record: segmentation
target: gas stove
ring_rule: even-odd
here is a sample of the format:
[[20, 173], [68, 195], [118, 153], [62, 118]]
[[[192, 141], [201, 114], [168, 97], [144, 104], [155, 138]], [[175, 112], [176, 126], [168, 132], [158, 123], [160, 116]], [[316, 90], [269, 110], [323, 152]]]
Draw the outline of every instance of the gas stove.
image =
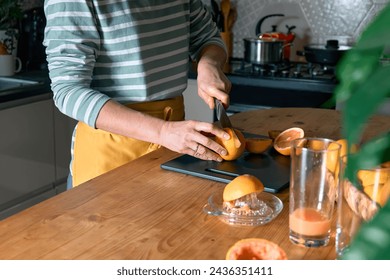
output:
[[327, 81], [330, 83], [336, 83], [335, 67], [310, 63], [294, 62], [285, 62], [278, 64], [257, 65], [253, 64], [247, 63], [243, 60], [232, 61], [232, 74], [240, 75], [249, 77], [260, 78], [271, 78], [289, 79], [296, 80], [300, 79], [307, 80], [312, 80]]
[[232, 90], [230, 96], [231, 102], [230, 113], [240, 112], [249, 109], [253, 109], [279, 107], [325, 107], [334, 108], [334, 106], [326, 103], [332, 98], [334, 90], [338, 83], [335, 74], [335, 68], [330, 66], [318, 65], [310, 63], [294, 62], [284, 62], [279, 64], [255, 65], [248, 63], [241, 59], [231, 59], [230, 64], [230, 71], [228, 74], [229, 79], [232, 83]]

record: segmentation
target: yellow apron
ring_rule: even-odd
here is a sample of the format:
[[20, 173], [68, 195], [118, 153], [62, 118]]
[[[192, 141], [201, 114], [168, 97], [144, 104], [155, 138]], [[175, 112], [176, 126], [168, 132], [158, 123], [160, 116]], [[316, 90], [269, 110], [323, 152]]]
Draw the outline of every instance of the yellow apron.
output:
[[[76, 128], [74, 144], [74, 152], [72, 166], [73, 185], [74, 187], [139, 157], [159, 148], [159, 145], [107, 132], [99, 129], [95, 129], [80, 121]], [[184, 119], [184, 104], [183, 97], [181, 96], [172, 99], [131, 104], [125, 105], [134, 110], [146, 113], [150, 115], [164, 120], [179, 121]]]

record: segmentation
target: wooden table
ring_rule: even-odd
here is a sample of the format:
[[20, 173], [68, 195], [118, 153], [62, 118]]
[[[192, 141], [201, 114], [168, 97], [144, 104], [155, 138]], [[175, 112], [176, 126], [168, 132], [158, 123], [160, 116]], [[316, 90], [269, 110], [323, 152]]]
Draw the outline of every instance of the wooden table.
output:
[[[334, 236], [332, 236], [331, 244], [322, 248], [303, 248], [292, 244], [288, 238], [288, 189], [277, 195], [284, 202], [284, 209], [276, 219], [268, 224], [256, 227], [233, 227], [222, 222], [216, 217], [206, 215], [202, 209], [211, 193], [219, 189], [222, 190], [225, 184], [161, 169], [160, 164], [179, 155], [163, 148], [90, 181], [78, 187], [54, 197], [0, 222], [0, 259], [199, 259], [224, 259], [228, 248], [239, 239], [254, 237], [268, 239], [280, 245], [286, 252], [289, 259], [335, 259]], [[267, 135], [268, 130], [273, 129], [281, 130], [294, 126], [302, 127], [308, 136], [324, 137], [340, 139], [340, 113], [335, 110], [286, 108], [246, 112], [234, 115], [231, 120], [234, 126], [247, 132]], [[390, 117], [378, 116], [373, 119], [364, 137], [366, 139], [390, 128]]]

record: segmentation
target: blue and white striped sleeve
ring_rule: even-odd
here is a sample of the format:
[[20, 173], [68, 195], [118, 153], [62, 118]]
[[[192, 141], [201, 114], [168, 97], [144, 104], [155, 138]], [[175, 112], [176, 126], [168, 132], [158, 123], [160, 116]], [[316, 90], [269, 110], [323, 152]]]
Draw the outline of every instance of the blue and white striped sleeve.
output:
[[227, 54], [226, 47], [219, 33], [219, 31], [210, 14], [207, 9], [204, 5], [201, 0], [191, 0], [190, 13], [190, 55], [193, 60], [197, 60], [200, 53], [204, 47], [208, 45], [213, 44], [217, 45], [224, 49]]
[[47, 22], [44, 43], [46, 47], [46, 51], [52, 90], [55, 104], [61, 112], [73, 118], [84, 122], [93, 127], [95, 127], [96, 118], [101, 108], [107, 101], [109, 97], [90, 88], [96, 55], [100, 44], [100, 36], [95, 24], [95, 19], [92, 12], [93, 7], [90, 0], [84, 1], [76, 1], [46, 0], [44, 6]]

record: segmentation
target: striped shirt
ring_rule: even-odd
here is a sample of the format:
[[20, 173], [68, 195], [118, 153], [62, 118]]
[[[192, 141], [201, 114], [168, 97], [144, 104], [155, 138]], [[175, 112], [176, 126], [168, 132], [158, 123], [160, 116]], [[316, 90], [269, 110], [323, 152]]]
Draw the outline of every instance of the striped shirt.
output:
[[225, 47], [210, 16], [201, 0], [116, 0], [46, 0], [44, 6], [47, 22], [44, 43], [46, 50], [54, 102], [60, 111], [95, 128], [96, 119], [102, 106], [110, 99], [123, 103], [129, 103], [164, 99], [179, 96], [187, 87], [187, 75], [189, 58], [196, 60], [202, 48], [210, 43]]

